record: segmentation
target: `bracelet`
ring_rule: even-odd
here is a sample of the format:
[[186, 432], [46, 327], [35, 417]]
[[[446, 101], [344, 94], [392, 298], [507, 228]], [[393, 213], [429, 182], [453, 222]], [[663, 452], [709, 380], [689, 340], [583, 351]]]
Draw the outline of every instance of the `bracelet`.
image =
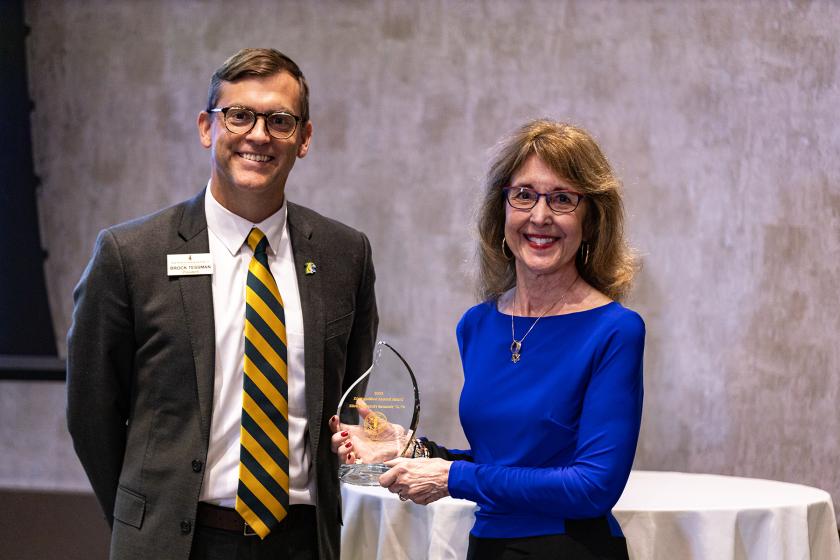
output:
[[430, 457], [428, 449], [422, 440], [423, 439], [414, 439], [414, 445], [412, 451], [411, 458], [428, 458]]

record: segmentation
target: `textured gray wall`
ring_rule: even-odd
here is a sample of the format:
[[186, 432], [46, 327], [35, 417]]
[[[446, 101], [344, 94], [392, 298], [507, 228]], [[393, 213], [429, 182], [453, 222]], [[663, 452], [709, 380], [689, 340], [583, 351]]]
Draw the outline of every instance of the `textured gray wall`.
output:
[[[70, 321], [73, 286], [87, 261], [98, 229], [186, 198], [201, 188], [208, 178], [208, 154], [199, 146], [194, 121], [203, 104], [209, 76], [226, 56], [243, 46], [275, 46], [298, 61], [311, 82], [315, 137], [309, 156], [297, 164], [287, 189], [290, 198], [367, 231], [374, 247], [383, 338], [390, 340], [416, 367], [424, 394], [422, 431], [457, 445], [464, 441], [456, 420], [461, 377], [453, 330], [462, 311], [474, 302], [471, 283], [474, 203], [492, 144], [528, 117], [549, 116], [581, 124], [597, 136], [625, 182], [630, 234], [645, 263], [630, 304], [645, 317], [648, 329], [645, 418], [636, 467], [746, 475], [816, 485], [840, 498], [840, 414], [838, 273], [840, 269], [840, 138], [836, 119], [840, 90], [840, 4], [828, 1], [703, 2], [489, 1], [236, 2], [89, 1], [27, 1], [36, 172], [44, 179], [40, 194], [41, 230], [48, 250], [47, 281], [60, 345]], [[0, 448], [15, 450], [0, 458], [0, 485], [81, 488], [87, 485], [64, 434], [62, 384], [0, 383]]]

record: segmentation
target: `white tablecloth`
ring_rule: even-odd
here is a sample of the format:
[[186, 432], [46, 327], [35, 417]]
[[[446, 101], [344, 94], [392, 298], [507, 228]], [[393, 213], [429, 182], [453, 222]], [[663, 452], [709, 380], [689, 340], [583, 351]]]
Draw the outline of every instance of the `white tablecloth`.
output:
[[[624, 493], [613, 511], [627, 538], [631, 560], [840, 560], [840, 546], [831, 498], [828, 493], [811, 487], [765, 480], [709, 475], [666, 472], [633, 471]], [[461, 560], [465, 557], [475, 504], [469, 501], [446, 498], [425, 507], [402, 501], [385, 489], [342, 485], [343, 507], [342, 560]]]

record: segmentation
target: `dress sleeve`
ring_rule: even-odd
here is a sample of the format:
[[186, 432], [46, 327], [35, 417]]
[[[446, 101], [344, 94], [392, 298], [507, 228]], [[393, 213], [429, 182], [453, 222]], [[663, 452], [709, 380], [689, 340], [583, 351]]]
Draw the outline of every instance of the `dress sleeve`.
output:
[[642, 368], [644, 341], [644, 324], [638, 315], [632, 314], [631, 318], [610, 332], [593, 372], [583, 400], [575, 457], [567, 467], [514, 467], [456, 461], [451, 467], [448, 484], [450, 495], [492, 505], [497, 510], [527, 508], [533, 511], [564, 515], [568, 518], [589, 518], [599, 516], [610, 510], [622, 493], [631, 469], [640, 427], [643, 395]]

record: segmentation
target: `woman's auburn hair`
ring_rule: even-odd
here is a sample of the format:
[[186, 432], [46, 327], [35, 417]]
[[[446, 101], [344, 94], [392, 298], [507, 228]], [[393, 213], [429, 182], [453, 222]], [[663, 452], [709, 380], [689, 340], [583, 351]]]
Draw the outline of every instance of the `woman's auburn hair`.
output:
[[528, 122], [501, 143], [487, 175], [477, 223], [479, 239], [478, 252], [479, 264], [477, 290], [481, 300], [496, 299], [515, 285], [515, 260], [502, 251], [505, 220], [505, 199], [502, 189], [510, 185], [512, 177], [532, 154], [540, 158], [555, 174], [571, 183], [575, 189], [585, 195], [586, 212], [582, 236], [589, 249], [588, 261], [580, 249], [576, 256], [576, 267], [582, 279], [615, 301], [622, 301], [627, 295], [638, 267], [635, 253], [627, 243], [624, 232], [624, 212], [620, 182], [593, 137], [583, 129], [566, 123], [541, 119]]

